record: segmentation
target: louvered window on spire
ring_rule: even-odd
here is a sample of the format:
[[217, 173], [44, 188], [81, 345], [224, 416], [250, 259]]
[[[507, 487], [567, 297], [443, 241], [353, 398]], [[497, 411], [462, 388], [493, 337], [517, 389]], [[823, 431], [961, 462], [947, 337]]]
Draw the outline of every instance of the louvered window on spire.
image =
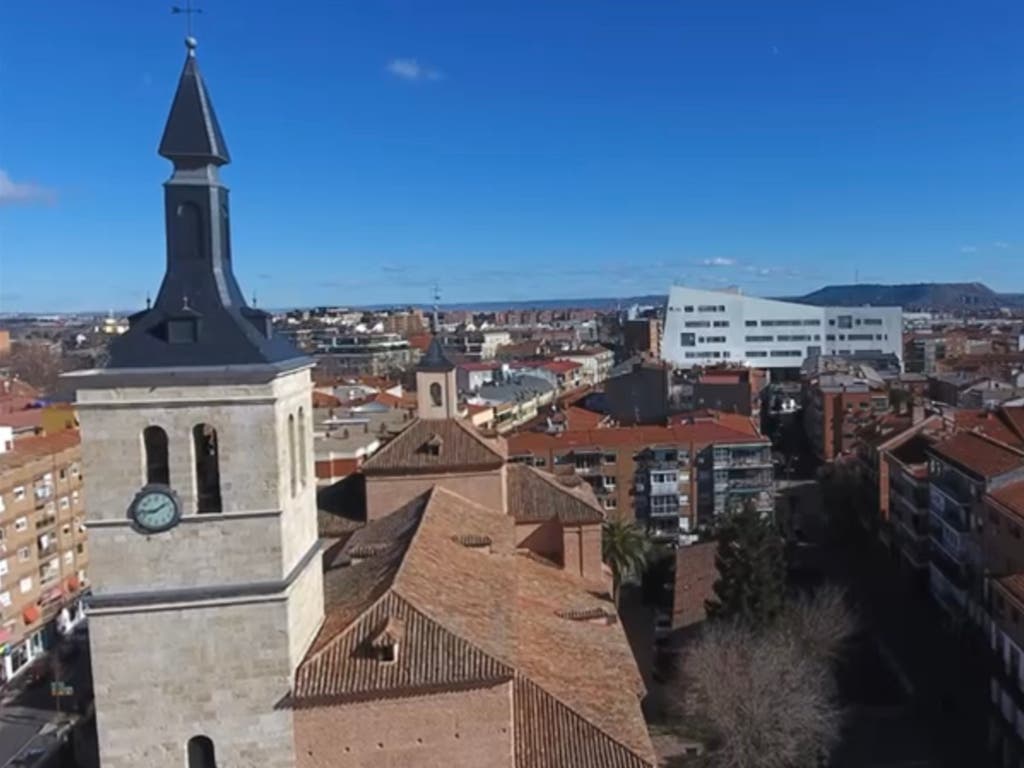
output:
[[443, 395], [442, 388], [440, 383], [435, 382], [430, 384], [429, 391], [432, 405], [436, 407], [441, 407], [443, 403]]

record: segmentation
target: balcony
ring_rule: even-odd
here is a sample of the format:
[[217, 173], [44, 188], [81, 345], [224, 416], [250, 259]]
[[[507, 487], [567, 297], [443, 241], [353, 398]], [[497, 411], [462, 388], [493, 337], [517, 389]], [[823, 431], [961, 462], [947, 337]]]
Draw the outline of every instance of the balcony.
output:
[[937, 490], [956, 504], [969, 505], [973, 497], [968, 482], [950, 472], [945, 472], [931, 477], [930, 484], [932, 491]]
[[947, 611], [956, 615], [962, 614], [966, 607], [966, 590], [957, 586], [932, 562], [929, 566], [929, 588], [936, 601]]
[[734, 449], [728, 452], [714, 451], [714, 468], [737, 468], [771, 466], [771, 455], [769, 450], [760, 450], [754, 451]]
[[930, 517], [930, 523], [929, 527], [931, 540], [940, 548], [954, 561], [959, 564], [963, 563], [967, 554], [967, 542], [968, 536], [965, 532], [959, 531], [933, 512]]
[[48, 512], [37, 515], [35, 519], [35, 525], [37, 530], [45, 530], [55, 526], [57, 522], [57, 516], [55, 512]]
[[927, 537], [916, 539], [905, 536], [901, 536], [899, 542], [900, 552], [910, 565], [916, 569], [924, 569], [929, 567], [930, 559], [930, 541]]
[[656, 481], [651, 480], [650, 485], [650, 495], [653, 497], [674, 495], [678, 493], [679, 485], [677, 479], [665, 481]]
[[651, 498], [651, 504], [649, 508], [649, 514], [651, 518], [678, 518], [680, 509], [680, 499], [678, 495], [669, 495], [667, 496], [656, 496]]
[[952, 499], [940, 491], [936, 487], [932, 486], [929, 504], [930, 513], [934, 516], [939, 518], [957, 531], [967, 531], [967, 511], [964, 505]]

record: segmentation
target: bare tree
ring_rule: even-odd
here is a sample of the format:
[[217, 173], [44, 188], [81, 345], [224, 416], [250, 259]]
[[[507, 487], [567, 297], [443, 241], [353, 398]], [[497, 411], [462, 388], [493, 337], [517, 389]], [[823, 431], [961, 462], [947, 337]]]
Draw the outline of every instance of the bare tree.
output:
[[814, 596], [792, 602], [776, 626], [760, 630], [732, 622], [712, 623], [685, 656], [683, 684], [695, 698], [710, 739], [711, 764], [719, 768], [814, 768], [836, 743], [840, 732], [841, 711], [835, 692], [834, 663], [856, 625], [840, 590], [829, 588]]
[[52, 344], [39, 342], [20, 342], [15, 344], [7, 361], [8, 366], [13, 376], [46, 393], [51, 392], [57, 388], [59, 376], [62, 371], [61, 353], [55, 352]]

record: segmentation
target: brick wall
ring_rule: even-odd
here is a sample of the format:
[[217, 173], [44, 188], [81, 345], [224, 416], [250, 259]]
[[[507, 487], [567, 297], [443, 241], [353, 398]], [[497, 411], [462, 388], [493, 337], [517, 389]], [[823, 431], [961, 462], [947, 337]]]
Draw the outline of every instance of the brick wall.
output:
[[297, 768], [336, 768], [340, 766], [358, 766], [362, 768], [395, 768], [402, 766], [421, 768], [509, 768], [513, 765], [512, 684], [506, 683], [495, 687], [423, 696], [386, 699], [327, 707], [296, 710], [294, 717]]

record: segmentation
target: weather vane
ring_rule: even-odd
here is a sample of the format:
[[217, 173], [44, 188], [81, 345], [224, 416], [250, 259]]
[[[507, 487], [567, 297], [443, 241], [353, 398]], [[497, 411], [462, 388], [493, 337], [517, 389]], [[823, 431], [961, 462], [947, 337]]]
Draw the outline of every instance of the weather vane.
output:
[[187, 38], [191, 39], [193, 37], [192, 22], [192, 18], [194, 14], [200, 14], [203, 12], [201, 8], [192, 6], [192, 0], [185, 0], [185, 6], [171, 6], [171, 13], [175, 15], [182, 14], [186, 16], [186, 24]]

